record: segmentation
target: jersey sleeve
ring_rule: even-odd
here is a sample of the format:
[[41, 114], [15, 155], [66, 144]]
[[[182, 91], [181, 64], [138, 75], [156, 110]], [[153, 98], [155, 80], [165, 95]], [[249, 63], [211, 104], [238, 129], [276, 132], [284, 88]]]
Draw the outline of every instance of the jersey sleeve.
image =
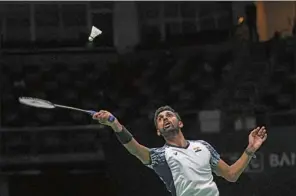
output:
[[146, 166], [152, 169], [156, 167], [158, 165], [164, 162], [165, 162], [165, 152], [164, 148], [151, 148], [149, 149], [150, 155], [150, 163], [148, 164], [146, 164]]
[[212, 171], [216, 173], [216, 168], [218, 163], [220, 159], [220, 155], [214, 148], [214, 147], [207, 142], [202, 140], [201, 143], [206, 146], [208, 150], [209, 150], [211, 154], [210, 163], [212, 170]]

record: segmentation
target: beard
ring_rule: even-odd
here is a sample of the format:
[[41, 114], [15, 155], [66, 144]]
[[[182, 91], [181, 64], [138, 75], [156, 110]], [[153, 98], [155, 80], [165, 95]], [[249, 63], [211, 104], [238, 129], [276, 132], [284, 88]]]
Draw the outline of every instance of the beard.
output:
[[167, 128], [164, 127], [159, 130], [161, 134], [164, 138], [169, 140], [170, 139], [174, 138], [177, 134], [178, 136], [179, 131], [180, 131], [178, 126], [175, 126], [172, 124]]

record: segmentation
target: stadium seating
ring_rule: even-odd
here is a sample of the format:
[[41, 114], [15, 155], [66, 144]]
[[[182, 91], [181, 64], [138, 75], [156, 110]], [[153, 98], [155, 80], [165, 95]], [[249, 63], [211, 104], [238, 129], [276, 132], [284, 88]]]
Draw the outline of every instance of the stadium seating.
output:
[[[30, 96], [49, 100], [55, 103], [70, 105], [87, 109], [107, 109], [113, 112], [128, 124], [136, 118], [150, 118], [154, 110], [158, 107], [165, 104], [171, 105], [182, 114], [188, 111], [197, 111], [203, 109], [220, 109], [226, 112], [235, 113], [247, 112], [254, 113], [258, 110], [269, 111], [288, 110], [295, 106], [295, 93], [292, 89], [294, 84], [290, 78], [292, 77], [293, 60], [291, 51], [287, 50], [285, 52], [277, 50], [280, 54], [271, 54], [277, 56], [276, 60], [271, 61], [261, 44], [251, 46], [253, 50], [242, 47], [237, 51], [232, 51], [226, 47], [219, 52], [215, 52], [215, 45], [213, 51], [209, 50], [204, 51], [200, 49], [195, 52], [188, 48], [188, 53], [169, 50], [140, 51], [131, 57], [115, 61], [104, 60], [103, 66], [100, 62], [102, 54], [98, 59], [94, 53], [89, 61], [85, 60], [69, 61], [63, 53], [57, 54], [58, 60], [47, 62], [32, 60], [20, 65], [11, 59], [19, 57], [16, 55], [6, 56], [1, 67], [1, 119], [3, 127], [44, 126], [71, 125], [81, 125], [91, 123], [87, 115], [76, 112], [58, 111], [52, 111], [27, 107], [19, 104], [17, 100], [18, 96]], [[260, 50], [262, 55], [257, 55]]]

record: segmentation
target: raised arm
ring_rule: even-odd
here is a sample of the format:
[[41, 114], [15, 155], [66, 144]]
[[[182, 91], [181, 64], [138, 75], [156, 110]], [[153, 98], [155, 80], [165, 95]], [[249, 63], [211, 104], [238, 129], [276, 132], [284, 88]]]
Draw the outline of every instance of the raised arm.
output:
[[245, 169], [253, 157], [255, 152], [258, 150], [267, 138], [267, 132], [265, 128], [266, 127], [258, 127], [252, 131], [249, 135], [249, 145], [241, 156], [234, 164], [230, 165], [230, 166], [221, 159], [218, 162], [216, 170], [217, 174], [223, 177], [227, 180], [231, 182], [236, 182], [239, 177]]
[[106, 125], [111, 127], [115, 133], [118, 139], [123, 145], [131, 154], [135, 156], [144, 164], [148, 164], [151, 162], [150, 157], [150, 153], [148, 148], [140, 144], [135, 140], [130, 132], [115, 118], [115, 120], [111, 122], [108, 121], [109, 117], [113, 116], [110, 112], [102, 110], [97, 113], [93, 115], [93, 119], [95, 119], [99, 121], [99, 123]]

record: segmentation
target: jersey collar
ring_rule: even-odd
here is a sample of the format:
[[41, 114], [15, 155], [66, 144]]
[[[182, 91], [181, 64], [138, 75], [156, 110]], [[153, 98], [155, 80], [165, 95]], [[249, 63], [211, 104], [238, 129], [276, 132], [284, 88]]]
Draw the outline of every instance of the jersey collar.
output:
[[167, 143], [165, 145], [172, 147], [180, 148], [185, 149], [187, 149], [188, 148], [190, 144], [188, 140], [186, 140], [187, 143], [185, 147], [182, 147], [171, 144]]

